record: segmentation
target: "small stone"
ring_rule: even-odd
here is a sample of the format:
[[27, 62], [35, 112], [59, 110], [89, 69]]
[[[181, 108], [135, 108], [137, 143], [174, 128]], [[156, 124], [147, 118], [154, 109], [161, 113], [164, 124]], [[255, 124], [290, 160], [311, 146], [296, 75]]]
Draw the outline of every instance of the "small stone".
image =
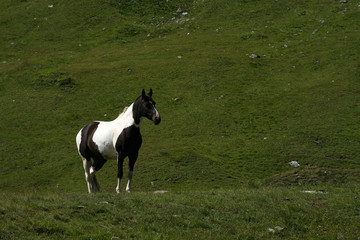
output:
[[174, 102], [178, 102], [183, 101], [183, 98], [174, 98], [174, 100], [173, 98]]
[[276, 229], [274, 230], [281, 231], [285, 228], [278, 226], [274, 227]]
[[256, 54], [251, 54], [250, 57], [251, 59], [260, 58], [260, 56]]
[[291, 161], [290, 163], [289, 161], [289, 165], [296, 168], [300, 166], [300, 164], [296, 161]]
[[163, 194], [169, 192], [165, 190], [158, 190], [153, 192], [156, 194]]
[[305, 191], [300, 191], [304, 193], [315, 194], [328, 194], [326, 193], [328, 192], [324, 191], [319, 190], [321, 191], [307, 190], [303, 190]]

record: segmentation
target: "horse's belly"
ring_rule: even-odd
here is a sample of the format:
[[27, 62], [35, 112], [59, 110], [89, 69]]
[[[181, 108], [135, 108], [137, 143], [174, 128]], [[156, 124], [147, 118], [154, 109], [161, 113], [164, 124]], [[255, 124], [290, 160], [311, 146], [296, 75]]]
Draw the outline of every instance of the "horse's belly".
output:
[[107, 159], [116, 159], [117, 157], [117, 153], [115, 149], [112, 145], [111, 143], [110, 145], [106, 145], [101, 147], [99, 147], [99, 151], [104, 158]]

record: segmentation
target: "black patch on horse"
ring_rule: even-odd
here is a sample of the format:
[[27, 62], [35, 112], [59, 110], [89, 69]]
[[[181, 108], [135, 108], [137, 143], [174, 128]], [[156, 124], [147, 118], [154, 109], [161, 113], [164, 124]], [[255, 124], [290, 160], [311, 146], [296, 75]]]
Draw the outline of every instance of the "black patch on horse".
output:
[[91, 161], [91, 157], [94, 160], [93, 165], [96, 171], [100, 170], [106, 161], [106, 160], [101, 154], [98, 149], [98, 146], [94, 143], [92, 139], [95, 132], [99, 124], [99, 122], [92, 122], [88, 124], [82, 129], [81, 136], [81, 140], [80, 147], [79, 151], [84, 158], [86, 158], [87, 161]]
[[131, 126], [126, 128], [121, 132], [121, 133], [118, 138], [115, 146], [116, 150], [124, 156], [128, 156], [130, 155], [138, 152], [141, 146], [142, 142], [142, 137], [140, 133], [140, 129], [134, 125]]

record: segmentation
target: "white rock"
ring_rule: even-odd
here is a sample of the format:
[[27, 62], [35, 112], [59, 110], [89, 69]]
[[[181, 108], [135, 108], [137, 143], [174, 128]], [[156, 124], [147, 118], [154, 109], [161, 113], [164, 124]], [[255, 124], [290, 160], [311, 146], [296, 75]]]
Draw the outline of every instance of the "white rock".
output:
[[300, 191], [304, 193], [315, 194], [326, 194], [328, 193], [324, 191], [320, 191], [308, 190], [303, 190], [305, 191]]
[[158, 190], [153, 192], [156, 194], [163, 194], [169, 192], [165, 190]]
[[289, 165], [296, 168], [297, 167], [301, 166], [300, 165], [297, 161], [293, 161], [289, 162]]
[[282, 231], [284, 228], [279, 226], [275, 226], [274, 228], [278, 231]]
[[260, 56], [255, 54], [251, 54], [250, 57], [251, 59], [260, 58]]

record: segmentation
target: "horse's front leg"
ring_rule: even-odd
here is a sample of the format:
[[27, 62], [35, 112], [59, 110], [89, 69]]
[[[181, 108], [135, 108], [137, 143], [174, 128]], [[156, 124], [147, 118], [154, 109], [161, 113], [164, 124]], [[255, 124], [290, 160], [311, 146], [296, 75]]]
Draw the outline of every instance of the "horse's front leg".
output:
[[118, 181], [116, 189], [116, 192], [119, 193], [121, 192], [121, 188], [120, 186], [121, 180], [123, 176], [123, 164], [125, 156], [120, 152], [118, 152], [117, 162], [118, 168], [118, 172], [117, 177], [118, 175]]
[[138, 152], [135, 153], [129, 156], [129, 164], [128, 177], [128, 181], [126, 189], [127, 192], [130, 192], [131, 190], [131, 184], [133, 173], [135, 163], [138, 157]]

